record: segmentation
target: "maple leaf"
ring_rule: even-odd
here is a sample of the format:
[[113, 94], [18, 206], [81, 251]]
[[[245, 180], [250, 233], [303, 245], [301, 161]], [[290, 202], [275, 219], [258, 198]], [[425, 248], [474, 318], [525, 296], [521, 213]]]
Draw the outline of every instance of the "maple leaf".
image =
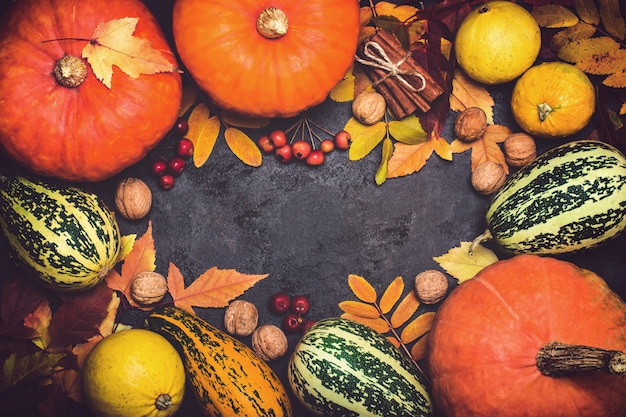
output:
[[470, 242], [461, 242], [460, 246], [450, 249], [446, 254], [432, 258], [449, 274], [457, 279], [460, 283], [472, 278], [480, 271], [487, 266], [497, 261], [498, 259], [494, 252], [481, 245], [474, 246], [470, 256]]
[[124, 17], [126, 18], [115, 19], [100, 23], [96, 27], [91, 38], [82, 51], [82, 57], [86, 58], [97, 78], [107, 87], [111, 89], [113, 70], [113, 66], [116, 66], [130, 77], [137, 78], [142, 74], [154, 74], [162, 72], [173, 72], [178, 70], [159, 50], [153, 48], [149, 40], [133, 36], [139, 18]]
[[494, 99], [484, 85], [476, 82], [472, 80], [461, 71], [457, 70], [452, 81], [453, 90], [450, 96], [450, 109], [456, 111], [463, 111], [470, 107], [477, 107], [482, 109], [486, 115], [488, 124], [493, 124], [493, 107], [495, 103]]
[[28, 339], [37, 336], [38, 332], [31, 326], [25, 325], [24, 319], [36, 309], [40, 304], [46, 300], [44, 292], [33, 283], [26, 278], [18, 277], [19, 278], [4, 283], [1, 290], [0, 297], [0, 335], [3, 335], [18, 339]]
[[193, 307], [210, 308], [218, 308], [227, 306], [229, 302], [242, 294], [261, 280], [266, 278], [269, 274], [258, 274], [256, 275], [240, 273], [233, 269], [222, 270], [215, 267], [210, 268], [193, 281], [189, 286], [185, 287], [184, 278], [178, 268], [172, 263], [170, 263], [167, 280], [170, 294], [176, 306], [194, 314]]
[[473, 142], [468, 143], [455, 139], [451, 144], [451, 149], [453, 153], [460, 153], [472, 149], [471, 160], [471, 167], [472, 171], [481, 163], [490, 160], [501, 164], [504, 168], [506, 173], [509, 174], [509, 168], [503, 152], [498, 144], [504, 141], [511, 134], [511, 130], [507, 127], [502, 125], [488, 125], [484, 134], [481, 138]]

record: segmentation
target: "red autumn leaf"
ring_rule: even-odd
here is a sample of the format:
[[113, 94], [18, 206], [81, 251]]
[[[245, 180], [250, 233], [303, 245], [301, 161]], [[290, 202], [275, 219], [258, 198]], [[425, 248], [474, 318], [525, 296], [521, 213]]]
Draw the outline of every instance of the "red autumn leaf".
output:
[[24, 319], [37, 308], [40, 303], [45, 300], [45, 294], [40, 288], [26, 278], [20, 277], [10, 282], [5, 282], [1, 289], [0, 300], [0, 335], [5, 335], [17, 339], [28, 339], [37, 336], [37, 331], [24, 325]]

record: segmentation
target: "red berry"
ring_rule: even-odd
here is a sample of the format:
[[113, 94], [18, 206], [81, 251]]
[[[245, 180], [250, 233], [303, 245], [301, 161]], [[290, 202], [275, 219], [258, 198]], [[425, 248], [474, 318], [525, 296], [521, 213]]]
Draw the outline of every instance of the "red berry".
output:
[[300, 315], [304, 315], [308, 312], [310, 308], [310, 304], [307, 296], [303, 295], [299, 295], [292, 298], [291, 301], [290, 310], [294, 313]]
[[306, 319], [302, 322], [300, 330], [302, 334], [306, 333], [317, 321], [312, 319]]
[[171, 175], [166, 174], [162, 176], [161, 176], [159, 180], [159, 184], [162, 189], [167, 190], [171, 189], [174, 185], [175, 181], [174, 177]]
[[321, 165], [324, 161], [325, 157], [323, 152], [319, 149], [314, 149], [306, 159], [306, 163], [309, 165], [314, 166]]
[[284, 318], [282, 324], [284, 330], [288, 333], [294, 333], [299, 331], [301, 327], [303, 322], [302, 318], [295, 314], [287, 314]]
[[192, 141], [186, 138], [183, 138], [178, 141], [177, 148], [177, 153], [180, 157], [184, 158], [188, 158], [192, 156], [194, 151], [194, 146]]
[[188, 132], [189, 128], [189, 126], [187, 120], [183, 118], [178, 118], [172, 130], [172, 131], [176, 136], [183, 137]]
[[273, 152], [275, 149], [275, 147], [268, 135], [263, 135], [258, 138], [257, 143], [259, 147], [263, 151], [268, 154]]
[[336, 134], [334, 139], [335, 145], [338, 149], [343, 150], [347, 150], [350, 146], [351, 140], [351, 136], [349, 132], [345, 131], [341, 131]]
[[293, 156], [292, 150], [290, 145], [286, 144], [281, 147], [277, 148], [275, 152], [276, 157], [282, 162], [284, 163], [288, 163], [292, 160]]
[[293, 155], [298, 159], [305, 159], [311, 154], [312, 148], [310, 143], [303, 140], [298, 140], [291, 145]]
[[181, 175], [185, 167], [185, 162], [182, 158], [178, 157], [174, 157], [168, 161], [167, 168], [167, 172], [173, 176], [177, 176]]
[[157, 161], [156, 161], [152, 164], [151, 171], [155, 176], [159, 176], [159, 177], [165, 174], [167, 170], [167, 164], [165, 161], [159, 160]]
[[282, 314], [286, 313], [289, 309], [290, 305], [290, 296], [283, 292], [279, 292], [274, 294], [270, 297], [269, 306], [271, 311], [278, 314]]
[[320, 150], [325, 153], [328, 153], [333, 151], [335, 147], [335, 145], [334, 141], [329, 139], [324, 139], [320, 144]]
[[284, 147], [287, 143], [287, 138], [285, 132], [281, 130], [276, 130], [274, 131], [273, 131], [268, 135], [273, 144], [276, 148]]

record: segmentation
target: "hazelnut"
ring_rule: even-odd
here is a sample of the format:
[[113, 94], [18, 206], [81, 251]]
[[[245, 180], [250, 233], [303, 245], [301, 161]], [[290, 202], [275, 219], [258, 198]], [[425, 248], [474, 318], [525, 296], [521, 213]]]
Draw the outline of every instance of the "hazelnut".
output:
[[280, 358], [286, 354], [288, 347], [288, 341], [284, 332], [277, 326], [270, 324], [266, 324], [257, 328], [252, 335], [252, 348], [260, 358], [266, 361], [271, 361]]
[[506, 162], [511, 166], [516, 167], [522, 167], [533, 161], [536, 157], [536, 144], [534, 138], [524, 133], [515, 133], [506, 138], [503, 144]]
[[132, 278], [130, 286], [131, 296], [134, 301], [141, 305], [148, 306], [160, 302], [168, 291], [167, 282], [166, 278], [157, 272], [149, 271], [143, 271]]
[[258, 311], [256, 307], [253, 303], [243, 300], [236, 300], [231, 302], [225, 310], [224, 323], [227, 332], [233, 335], [240, 336], [248, 336], [253, 333], [257, 326], [258, 322]]
[[360, 94], [355, 98], [352, 104], [352, 111], [355, 118], [364, 125], [372, 125], [380, 121], [384, 116], [386, 109], [386, 103], [384, 97], [378, 93], [373, 91], [369, 91]]
[[434, 304], [442, 300], [445, 296], [448, 290], [448, 281], [446, 276], [441, 272], [434, 270], [427, 270], [418, 274], [415, 278], [415, 290], [419, 300], [426, 304]]
[[138, 220], [146, 216], [151, 209], [152, 199], [152, 194], [148, 185], [143, 181], [137, 178], [130, 177], [120, 181], [116, 189], [115, 198], [115, 204], [120, 214], [125, 218], [131, 220]]
[[487, 117], [484, 110], [478, 107], [468, 107], [458, 115], [455, 121], [454, 128], [455, 137], [461, 141], [466, 142], [472, 142], [481, 138], [484, 134], [487, 127]]
[[487, 160], [479, 164], [473, 171], [471, 177], [471, 183], [476, 191], [484, 195], [489, 195], [493, 194], [500, 189], [506, 180], [506, 172], [503, 165], [491, 160]]

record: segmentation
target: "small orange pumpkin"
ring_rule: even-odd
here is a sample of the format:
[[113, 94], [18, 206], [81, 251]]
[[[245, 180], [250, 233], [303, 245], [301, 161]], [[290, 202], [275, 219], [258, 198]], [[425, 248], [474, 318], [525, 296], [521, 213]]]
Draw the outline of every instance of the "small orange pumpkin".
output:
[[358, 1], [354, 0], [176, 0], [173, 11], [173, 34], [180, 58], [196, 82], [221, 108], [248, 115], [263, 117], [290, 117], [324, 101], [330, 91], [345, 75], [352, 64], [357, 45], [360, 26]]
[[[167, 132], [176, 120], [182, 95], [181, 75], [176, 71], [132, 78], [114, 66], [110, 89], [97, 79], [88, 63], [81, 57], [83, 48], [92, 36], [98, 24], [125, 17], [139, 18], [133, 36], [149, 40], [152, 46], [175, 66], [176, 60], [156, 20], [147, 7], [139, 0], [18, 0], [11, 5], [0, 24], [0, 143], [8, 155], [37, 174], [74, 181], [96, 181], [106, 179], [140, 160]], [[80, 80], [72, 71], [85, 76], [81, 83], [73, 82]]]
[[499, 261], [485, 268], [472, 279], [464, 282], [454, 289], [439, 308], [429, 335], [427, 363], [432, 385], [434, 403], [440, 415], [446, 417], [539, 416], [562, 417], [626, 417], [626, 305], [598, 275], [561, 260], [533, 255], [519, 255], [510, 259]]

